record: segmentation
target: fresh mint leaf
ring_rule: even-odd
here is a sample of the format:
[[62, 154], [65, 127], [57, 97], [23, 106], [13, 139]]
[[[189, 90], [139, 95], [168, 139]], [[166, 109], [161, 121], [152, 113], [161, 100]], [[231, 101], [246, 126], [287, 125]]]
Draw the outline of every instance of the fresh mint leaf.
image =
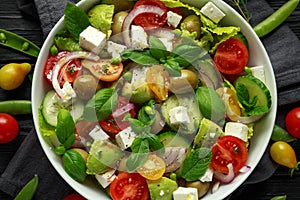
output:
[[237, 97], [240, 103], [241, 102], [249, 102], [249, 93], [247, 87], [243, 84], [239, 82], [236, 85], [236, 89], [235, 87], [236, 91]]
[[121, 58], [124, 60], [129, 59], [136, 63], [143, 65], [154, 65], [159, 64], [159, 61], [154, 58], [150, 53], [149, 51], [139, 51], [131, 49], [126, 49], [128, 50], [124, 50], [121, 54]]
[[75, 139], [74, 128], [75, 130], [75, 124], [73, 119], [69, 111], [65, 109], [60, 109], [59, 113], [58, 114], [57, 119], [56, 134], [58, 139], [60, 143], [64, 145], [66, 149], [70, 147], [73, 143]]
[[167, 50], [165, 45], [163, 44], [161, 40], [156, 37], [152, 36], [150, 36], [149, 41], [150, 54], [156, 59], [159, 60], [162, 58], [165, 58], [167, 54]]
[[75, 180], [81, 182], [83, 182], [86, 176], [86, 165], [84, 160], [82, 156], [76, 151], [71, 149], [71, 150], [66, 151], [62, 157], [63, 163], [64, 168], [67, 173]]
[[200, 148], [193, 150], [186, 158], [183, 163], [182, 169], [181, 172], [182, 177], [187, 181], [193, 181], [197, 180], [202, 176], [203, 176], [207, 169], [210, 163], [212, 157], [212, 153], [210, 149], [206, 148]]
[[144, 164], [147, 160], [149, 153], [149, 144], [148, 140], [142, 139], [144, 138], [137, 137], [133, 142], [131, 146], [132, 152], [128, 158], [128, 159], [126, 162], [126, 170], [129, 172], [133, 172], [138, 168], [144, 165]]
[[89, 19], [87, 14], [81, 9], [74, 4], [67, 2], [66, 7], [64, 11], [64, 17], [67, 30], [73, 35], [74, 39], [78, 41], [80, 33], [87, 27], [90, 25]]
[[267, 106], [257, 106], [255, 107], [251, 110], [246, 113], [251, 116], [264, 114], [268, 112], [269, 110]]

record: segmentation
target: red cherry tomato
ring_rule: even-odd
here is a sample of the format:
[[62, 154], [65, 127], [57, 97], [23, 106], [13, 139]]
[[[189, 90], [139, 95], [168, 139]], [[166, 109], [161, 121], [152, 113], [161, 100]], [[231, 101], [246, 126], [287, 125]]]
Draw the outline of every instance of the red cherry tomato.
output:
[[[129, 111], [117, 117], [115, 117], [111, 114], [110, 116], [103, 120], [100, 120], [99, 123], [102, 129], [107, 132], [110, 136], [110, 137], [114, 138], [116, 134], [117, 134], [121, 131], [129, 127], [130, 125], [129, 121], [128, 120], [124, 120], [124, 117], [129, 113], [132, 118], [135, 116], [135, 112], [134, 109], [130, 109]], [[123, 97], [119, 97], [117, 106], [114, 110], [113, 112], [119, 109], [120, 109], [128, 104], [129, 104], [129, 100]]]
[[297, 107], [288, 112], [285, 119], [285, 125], [288, 132], [293, 136], [297, 138], [300, 138], [300, 107]]
[[244, 43], [236, 39], [231, 38], [227, 40], [218, 45], [216, 52], [214, 56], [214, 62], [218, 69], [221, 73], [229, 75], [241, 73], [248, 62], [248, 50]]
[[140, 0], [138, 1], [137, 1], [134, 7], [135, 8], [141, 5], [149, 5], [156, 6], [164, 10], [166, 12], [161, 16], [157, 16], [156, 14], [150, 13], [143, 13], [134, 18], [134, 22], [135, 24], [143, 27], [144, 28], [156, 28], [161, 27], [166, 23], [167, 19], [167, 13], [168, 9], [161, 1], [157, 0]]
[[8, 114], [4, 113], [0, 113], [0, 143], [6, 143], [10, 142], [15, 139], [18, 134], [19, 130], [19, 127], [18, 123], [14, 117]]
[[[72, 60], [65, 65], [60, 70], [58, 78], [61, 87], [62, 85], [63, 87], [64, 82], [67, 81], [72, 84], [77, 77], [82, 74], [82, 68], [80, 59], [77, 58]], [[52, 70], [53, 68], [61, 58], [65, 57], [68, 53], [69, 52], [63, 51], [61, 52], [60, 52], [56, 55], [55, 56], [49, 55], [45, 65], [44, 68], [44, 74], [47, 80], [51, 85], [52, 83]]]
[[110, 193], [113, 200], [148, 200], [149, 198], [149, 190], [147, 184], [146, 179], [141, 176], [140, 174], [136, 173], [131, 173], [123, 172], [118, 175], [111, 184], [110, 187]]
[[234, 172], [238, 172], [245, 164], [247, 160], [248, 156], [248, 151], [244, 141], [234, 136], [227, 135], [220, 138], [214, 146], [213, 145], [212, 152], [212, 167], [216, 170], [223, 173], [228, 174], [228, 170], [227, 165], [230, 163], [232, 163], [234, 170]]
[[77, 193], [72, 193], [74, 194], [71, 194], [63, 198], [65, 199], [62, 200], [86, 200], [84, 197]]

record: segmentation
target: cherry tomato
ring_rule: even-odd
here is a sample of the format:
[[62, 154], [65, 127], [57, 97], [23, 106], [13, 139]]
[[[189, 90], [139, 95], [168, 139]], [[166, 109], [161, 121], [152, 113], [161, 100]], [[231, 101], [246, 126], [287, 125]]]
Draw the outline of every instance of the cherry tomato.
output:
[[[116, 134], [117, 134], [121, 131], [129, 127], [130, 125], [130, 124], [128, 120], [124, 120], [124, 117], [129, 113], [132, 118], [134, 118], [135, 114], [136, 114], [134, 110], [135, 109], [130, 109], [129, 111], [117, 117], [115, 117], [111, 114], [110, 116], [105, 119], [99, 121], [99, 123], [102, 129], [107, 132], [110, 136], [110, 137], [114, 138]], [[118, 104], [116, 108], [115, 108], [113, 112], [119, 109], [120, 109], [128, 104], [129, 104], [129, 100], [125, 98], [120, 96], [118, 99]]]
[[216, 52], [214, 56], [214, 61], [219, 71], [224, 74], [229, 74], [229, 75], [241, 73], [248, 62], [248, 50], [244, 43], [236, 39], [231, 38], [227, 40], [218, 45]]
[[14, 117], [8, 114], [4, 113], [0, 113], [0, 143], [6, 143], [10, 142], [15, 139], [18, 134], [19, 130], [19, 127], [18, 123]]
[[288, 132], [293, 136], [297, 138], [300, 138], [300, 107], [297, 107], [288, 112], [285, 119], [285, 125]]
[[86, 200], [84, 197], [77, 193], [72, 193], [74, 194], [71, 194], [63, 198], [65, 199], [62, 200]]
[[149, 191], [147, 183], [145, 178], [143, 178], [140, 174], [136, 173], [131, 173], [123, 172], [118, 175], [111, 184], [110, 187], [110, 193], [113, 200], [148, 200], [149, 198]]
[[[59, 73], [58, 78], [61, 87], [62, 85], [63, 87], [64, 82], [67, 81], [72, 84], [76, 78], [82, 74], [82, 68], [80, 59], [76, 58], [77, 59], [74, 59], [69, 62], [61, 68]], [[53, 68], [61, 58], [65, 57], [68, 53], [69, 52], [64, 51], [60, 52], [57, 55], [53, 56], [50, 53], [44, 67], [44, 74], [47, 80], [51, 85], [52, 83], [52, 70]]]
[[230, 163], [232, 163], [234, 170], [234, 172], [238, 172], [245, 164], [247, 160], [248, 156], [248, 151], [244, 141], [234, 136], [227, 135], [220, 138], [214, 146], [213, 145], [212, 152], [212, 167], [216, 170], [223, 173], [228, 174], [228, 170], [227, 165]]
[[153, 154], [154, 155], [149, 155], [147, 160], [145, 164], [141, 167], [137, 169], [137, 171], [140, 175], [149, 180], [157, 180], [161, 178], [165, 172], [166, 166], [164, 160], [157, 156]]
[[141, 14], [136, 17], [135, 16], [134, 22], [135, 24], [147, 29], [148, 28], [156, 28], [161, 27], [166, 23], [167, 19], [167, 13], [168, 9], [161, 1], [157, 0], [141, 0], [137, 1], [134, 7], [135, 8], [141, 5], [149, 5], [156, 6], [164, 10], [166, 12], [161, 16], [157, 16], [156, 14], [150, 13], [146, 13], [146, 12]]
[[169, 74], [164, 68], [162, 65], [154, 65], [150, 67], [149, 67], [146, 73], [146, 81], [149, 87], [153, 92], [159, 100], [163, 101], [167, 99], [168, 95], [168, 89], [169, 91], [167, 84], [169, 81]]

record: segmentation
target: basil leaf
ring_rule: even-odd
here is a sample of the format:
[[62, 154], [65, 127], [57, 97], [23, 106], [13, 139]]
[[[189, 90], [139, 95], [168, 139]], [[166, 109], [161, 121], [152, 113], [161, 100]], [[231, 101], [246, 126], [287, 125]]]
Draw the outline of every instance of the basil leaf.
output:
[[156, 59], [159, 60], [162, 58], [166, 57], [167, 53], [167, 51], [166, 47], [162, 42], [161, 40], [156, 37], [152, 36], [150, 36], [149, 41], [150, 54]]
[[164, 67], [168, 72], [171, 76], [175, 76], [176, 77], [181, 76], [181, 66], [180, 68], [179, 63], [172, 60], [167, 60], [166, 63], [163, 64]]
[[[202, 53], [203, 49], [199, 46], [183, 44], [179, 44], [181, 45], [177, 45], [172, 51], [170, 56], [174, 58], [176, 57], [180, 57], [182, 59], [180, 60], [178, 58], [178, 62], [180, 61], [180, 62], [183, 68], [189, 65], [195, 61], [195, 60], [199, 58], [200, 54], [202, 57]], [[186, 62], [184, 62], [185, 59]], [[184, 60], [182, 60], [183, 58]]]
[[89, 19], [86, 13], [81, 9], [74, 4], [67, 2], [66, 7], [64, 11], [64, 17], [67, 30], [73, 35], [74, 39], [78, 41], [80, 33], [87, 27], [90, 25]]
[[67, 150], [62, 157], [63, 163], [64, 168], [67, 173], [75, 180], [81, 182], [83, 182], [86, 176], [86, 167], [85, 162], [82, 156], [77, 151], [73, 150]]
[[144, 138], [137, 137], [133, 142], [131, 146], [132, 152], [128, 158], [128, 159], [126, 162], [126, 169], [129, 173], [132, 172], [133, 172], [138, 168], [143, 166], [147, 160], [149, 153], [149, 145], [148, 141], [143, 139]]
[[163, 143], [162, 143], [157, 135], [149, 133], [148, 135], [147, 133], [147, 137], [146, 137], [149, 143], [149, 145], [152, 151], [161, 151], [159, 152], [164, 153], [165, 150], [164, 147]]
[[246, 113], [251, 116], [255, 115], [259, 115], [267, 113], [269, 110], [267, 106], [257, 106], [255, 107], [251, 110]]
[[73, 119], [69, 111], [65, 109], [60, 109], [60, 110], [57, 117], [57, 121], [56, 134], [59, 141], [62, 144], [67, 148], [71, 147], [75, 139], [74, 128], [75, 130], [75, 124]]
[[125, 60], [128, 59], [132, 60], [132, 61], [142, 65], [152, 65], [159, 64], [159, 61], [155, 59], [155, 58], [150, 55], [149, 51], [139, 51], [131, 49], [127, 49], [127, 50], [122, 51], [121, 56], [121, 58]]
[[137, 119], [132, 118], [128, 118], [129, 124], [130, 122], [130, 127], [131, 127], [133, 132], [141, 134], [143, 133], [147, 133], [150, 132], [151, 127], [145, 124], [141, 121]]
[[148, 101], [146, 105], [145, 105], [139, 110], [138, 119], [142, 122], [147, 125], [151, 125], [155, 120], [156, 117], [155, 102], [152, 98], [150, 101]]
[[236, 85], [236, 89], [235, 87], [236, 91], [237, 97], [239, 101], [240, 102], [244, 102], [242, 101], [249, 102], [249, 97], [250, 99], [247, 87], [243, 84], [239, 82]]
[[187, 181], [194, 181], [199, 179], [200, 177], [204, 175], [210, 163], [212, 157], [212, 153], [210, 149], [206, 148], [199, 148], [197, 149], [196, 149], [189, 154], [184, 161], [183, 164], [181, 172], [182, 177]]

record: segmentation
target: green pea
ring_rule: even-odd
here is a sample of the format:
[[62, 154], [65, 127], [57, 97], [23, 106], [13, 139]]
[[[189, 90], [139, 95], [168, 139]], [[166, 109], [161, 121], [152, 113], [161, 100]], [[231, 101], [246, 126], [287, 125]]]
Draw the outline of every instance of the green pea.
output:
[[27, 51], [29, 48], [29, 43], [28, 42], [24, 42], [21, 49], [23, 51]]
[[0, 41], [1, 43], [5, 43], [6, 42], [6, 38], [5, 34], [1, 32], [0, 35]]
[[31, 200], [33, 197], [37, 188], [39, 179], [38, 180], [38, 176], [36, 173], [33, 178], [29, 181], [17, 195], [14, 199], [15, 200]]
[[284, 129], [277, 125], [275, 125], [273, 129], [273, 130], [271, 138], [274, 141], [278, 141], [291, 142], [296, 140], [298, 139], [292, 136]]

